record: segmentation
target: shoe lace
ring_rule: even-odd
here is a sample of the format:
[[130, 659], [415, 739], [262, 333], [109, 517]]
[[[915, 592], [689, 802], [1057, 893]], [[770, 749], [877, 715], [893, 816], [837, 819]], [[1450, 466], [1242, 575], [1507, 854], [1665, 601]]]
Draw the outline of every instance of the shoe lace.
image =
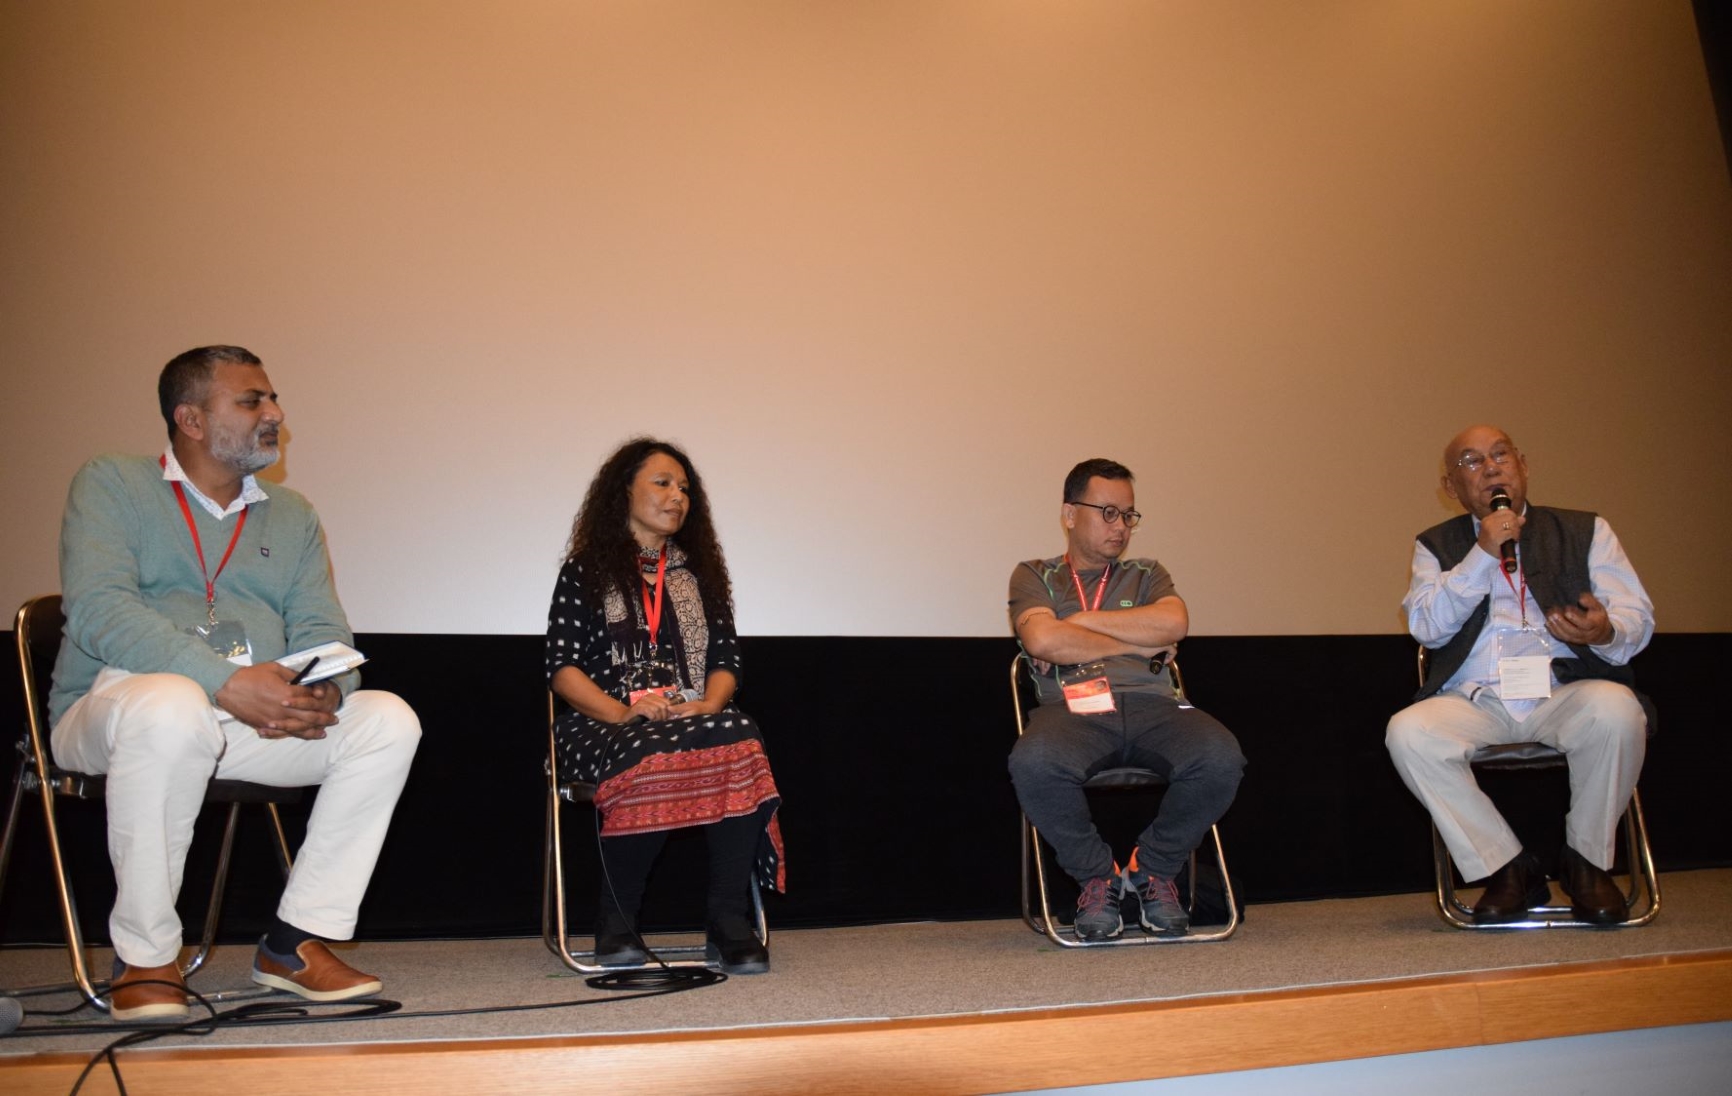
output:
[[1176, 906], [1180, 904], [1176, 883], [1173, 879], [1151, 874], [1144, 876], [1140, 890], [1144, 900], [1160, 903], [1169, 903]]
[[1088, 880], [1084, 885], [1078, 903], [1078, 908], [1086, 913], [1093, 914], [1105, 909], [1110, 900], [1112, 882], [1111, 878], [1101, 877]]

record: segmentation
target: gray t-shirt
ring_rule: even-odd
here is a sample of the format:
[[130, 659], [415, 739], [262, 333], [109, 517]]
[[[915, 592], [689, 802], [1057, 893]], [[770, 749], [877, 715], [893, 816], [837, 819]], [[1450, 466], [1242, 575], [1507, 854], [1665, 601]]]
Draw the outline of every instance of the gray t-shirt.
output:
[[[1061, 620], [1083, 610], [1075, 581], [1079, 578], [1091, 606], [1103, 573], [1099, 570], [1083, 570], [1074, 575], [1062, 556], [1053, 559], [1027, 561], [1016, 566], [1009, 582], [1009, 614], [1012, 627], [1029, 609], [1048, 607]], [[1144, 606], [1178, 593], [1168, 571], [1156, 561], [1145, 559], [1121, 560], [1112, 564], [1098, 607], [1104, 611]], [[1149, 659], [1134, 655], [1119, 655], [1102, 661], [1109, 682], [1114, 692], [1149, 692], [1172, 697], [1173, 691], [1167, 674], [1150, 672]], [[1041, 704], [1063, 701], [1058, 678], [1068, 667], [1056, 667], [1033, 675]]]

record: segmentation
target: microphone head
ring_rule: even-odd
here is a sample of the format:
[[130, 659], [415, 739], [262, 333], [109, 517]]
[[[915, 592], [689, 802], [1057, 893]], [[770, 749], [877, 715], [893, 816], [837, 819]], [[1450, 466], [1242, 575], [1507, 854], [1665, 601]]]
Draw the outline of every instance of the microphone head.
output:
[[1511, 500], [1506, 490], [1500, 487], [1493, 490], [1490, 500], [1490, 507], [1492, 511], [1511, 509]]

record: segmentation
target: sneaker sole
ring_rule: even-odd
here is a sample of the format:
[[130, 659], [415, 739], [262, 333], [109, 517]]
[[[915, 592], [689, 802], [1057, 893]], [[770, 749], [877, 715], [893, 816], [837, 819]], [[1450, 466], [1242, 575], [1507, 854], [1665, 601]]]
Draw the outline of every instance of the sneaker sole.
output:
[[290, 993], [308, 1000], [323, 1002], [348, 1000], [379, 993], [382, 989], [382, 982], [375, 980], [338, 990], [324, 991], [311, 990], [285, 978], [253, 969], [252, 979], [255, 983]]
[[1106, 933], [1092, 932], [1076, 929], [1073, 924], [1073, 932], [1078, 940], [1093, 942], [1100, 942], [1115, 939], [1121, 936], [1123, 932], [1122, 922], [1118, 927]]

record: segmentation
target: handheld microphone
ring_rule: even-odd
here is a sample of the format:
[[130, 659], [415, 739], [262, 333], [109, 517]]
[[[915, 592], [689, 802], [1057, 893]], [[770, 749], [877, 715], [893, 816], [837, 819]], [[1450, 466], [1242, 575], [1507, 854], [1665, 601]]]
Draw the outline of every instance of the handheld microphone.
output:
[[0, 1035], [12, 1033], [18, 1029], [24, 1018], [24, 1011], [20, 1001], [12, 997], [0, 997]]
[[[1499, 549], [1502, 569], [1505, 574], [1514, 574], [1518, 566], [1516, 555], [1516, 540], [1512, 538], [1501, 543]], [[1495, 489], [1491, 496], [1490, 505], [1492, 513], [1511, 510], [1511, 501], [1507, 491], [1500, 487]]]

